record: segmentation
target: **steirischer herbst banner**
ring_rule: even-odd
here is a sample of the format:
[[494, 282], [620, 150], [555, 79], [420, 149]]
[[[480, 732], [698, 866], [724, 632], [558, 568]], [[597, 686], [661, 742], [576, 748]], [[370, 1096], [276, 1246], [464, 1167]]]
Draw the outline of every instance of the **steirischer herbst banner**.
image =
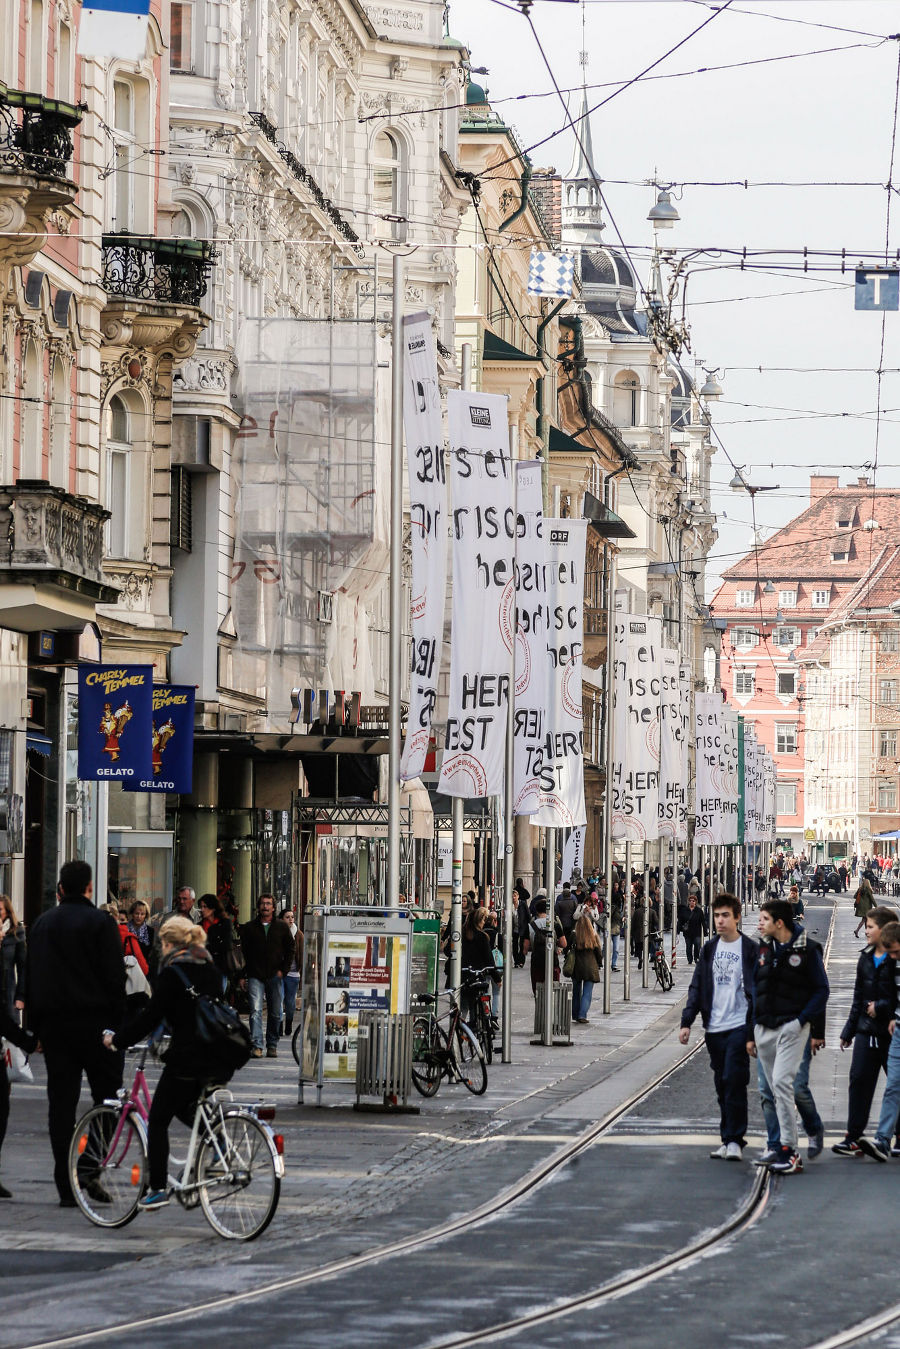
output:
[[84, 663], [78, 666], [78, 777], [83, 780], [105, 780], [138, 781], [152, 774], [151, 742], [153, 667], [148, 665], [97, 665]]
[[151, 757], [152, 769], [149, 776], [139, 779], [130, 779], [122, 785], [126, 791], [138, 791], [189, 794], [192, 788], [195, 687], [190, 686], [156, 685], [152, 691], [153, 709], [151, 736]]
[[686, 840], [686, 795], [688, 728], [684, 723], [682, 677], [678, 652], [664, 647], [661, 651], [660, 739], [660, 780], [658, 810], [659, 834], [661, 838], [682, 841]]
[[584, 575], [587, 520], [566, 518], [544, 520], [547, 554], [548, 596], [548, 624], [545, 660], [549, 661], [550, 697], [548, 707], [546, 741], [538, 811], [532, 815], [532, 824], [546, 827], [567, 828], [586, 824], [584, 791], [582, 682]]
[[411, 634], [410, 699], [406, 738], [400, 765], [400, 780], [416, 779], [424, 770], [437, 694], [444, 621], [447, 556], [447, 494], [442, 421], [435, 344], [429, 315], [422, 313], [403, 317], [404, 361], [404, 426], [407, 450], [411, 537]]
[[547, 565], [542, 501], [540, 461], [517, 462], [516, 610], [516, 667], [514, 730], [514, 814], [529, 816], [538, 809], [542, 766], [546, 747], [546, 730], [549, 700], [549, 662], [547, 658], [548, 599], [547, 590]]
[[438, 791], [454, 797], [477, 798], [502, 793], [506, 720], [509, 701], [510, 657], [515, 636], [515, 616], [513, 470], [510, 454], [506, 396], [452, 390], [447, 397], [451, 469], [453, 594], [448, 719]]
[[[619, 614], [616, 619], [616, 643], [615, 730], [612, 802], [612, 837], [634, 841], [654, 840], [659, 836], [658, 806], [660, 781], [660, 728], [659, 723], [661, 624], [657, 618]], [[625, 633], [620, 636], [620, 624]]]

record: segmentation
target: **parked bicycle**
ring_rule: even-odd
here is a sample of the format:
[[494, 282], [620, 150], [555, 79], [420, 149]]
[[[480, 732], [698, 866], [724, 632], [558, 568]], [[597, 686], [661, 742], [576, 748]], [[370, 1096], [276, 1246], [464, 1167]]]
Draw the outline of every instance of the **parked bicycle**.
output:
[[495, 967], [491, 966], [483, 969], [463, 969], [462, 974], [462, 990], [468, 1013], [466, 1020], [482, 1048], [487, 1066], [492, 1063], [494, 1036], [499, 1025], [493, 1015], [491, 993]]
[[673, 986], [674, 981], [672, 972], [666, 959], [663, 940], [657, 933], [651, 933], [649, 938], [650, 948], [650, 962], [658, 983], [664, 991], [670, 990]]
[[423, 995], [418, 1000], [420, 1005], [434, 1007], [441, 996], [452, 1000], [446, 1013], [425, 1012], [415, 1017], [413, 1024], [413, 1047], [412, 1080], [415, 1087], [425, 1097], [435, 1096], [443, 1078], [463, 1083], [472, 1094], [483, 1094], [487, 1086], [487, 1070], [484, 1052], [475, 1034], [463, 1018], [456, 990], [432, 995]]
[[[266, 1121], [274, 1119], [274, 1105], [235, 1103], [231, 1092], [211, 1084], [198, 1098], [186, 1157], [171, 1160], [182, 1168], [180, 1176], [169, 1178], [169, 1186], [184, 1208], [193, 1208], [199, 1203], [208, 1222], [221, 1237], [247, 1242], [259, 1236], [269, 1225], [277, 1207], [284, 1170], [282, 1135], [274, 1134]], [[92, 1107], [77, 1123], [69, 1151], [69, 1176], [77, 1203], [90, 1222], [106, 1228], [122, 1227], [133, 1219], [148, 1183], [147, 1126], [151, 1098], [143, 1068], [151, 1045], [137, 1046], [138, 1060], [131, 1090], [120, 1089], [117, 1098]]]

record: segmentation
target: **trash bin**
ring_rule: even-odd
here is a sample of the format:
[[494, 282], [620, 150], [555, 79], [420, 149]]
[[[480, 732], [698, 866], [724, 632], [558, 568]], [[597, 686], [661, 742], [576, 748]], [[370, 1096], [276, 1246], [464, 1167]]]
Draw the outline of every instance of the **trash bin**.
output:
[[393, 1014], [382, 1012], [362, 1011], [359, 1016], [356, 1068], [356, 1108], [366, 1108], [362, 1098], [381, 1097], [381, 1108], [419, 1112], [418, 1108], [409, 1106], [408, 1101], [411, 1090], [412, 1044], [413, 1014]]
[[[566, 1043], [571, 1043], [572, 1004], [572, 986], [570, 982], [559, 980], [552, 983], [552, 1035], [554, 1040], [558, 1039]], [[542, 1036], [544, 1024], [545, 983], [538, 983], [536, 987], [534, 1035]]]

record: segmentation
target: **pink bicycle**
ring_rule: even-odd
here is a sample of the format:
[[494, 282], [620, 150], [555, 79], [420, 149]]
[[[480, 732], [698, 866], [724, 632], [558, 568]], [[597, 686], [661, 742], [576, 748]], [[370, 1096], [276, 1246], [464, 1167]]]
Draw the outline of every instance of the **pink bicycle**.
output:
[[[277, 1206], [284, 1169], [282, 1136], [273, 1134], [264, 1120], [274, 1118], [274, 1106], [236, 1104], [228, 1091], [212, 1085], [202, 1092], [197, 1102], [187, 1154], [183, 1161], [171, 1159], [182, 1168], [180, 1177], [169, 1177], [169, 1187], [185, 1209], [200, 1205], [212, 1228], [224, 1238], [247, 1241], [261, 1234], [269, 1224]], [[89, 1221], [106, 1228], [122, 1227], [135, 1217], [148, 1180], [147, 1125], [151, 1098], [144, 1070], [149, 1043], [138, 1047], [139, 1057], [131, 1090], [120, 1089], [117, 1098], [92, 1107], [77, 1123], [69, 1151], [69, 1174], [75, 1199]]]

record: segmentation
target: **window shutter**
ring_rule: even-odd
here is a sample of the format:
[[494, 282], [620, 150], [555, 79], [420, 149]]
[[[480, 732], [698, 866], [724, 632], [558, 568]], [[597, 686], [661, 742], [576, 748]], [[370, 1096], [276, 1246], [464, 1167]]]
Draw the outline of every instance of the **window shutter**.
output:
[[176, 466], [171, 469], [172, 479], [170, 522], [170, 546], [190, 553], [192, 546], [192, 474], [183, 466]]

